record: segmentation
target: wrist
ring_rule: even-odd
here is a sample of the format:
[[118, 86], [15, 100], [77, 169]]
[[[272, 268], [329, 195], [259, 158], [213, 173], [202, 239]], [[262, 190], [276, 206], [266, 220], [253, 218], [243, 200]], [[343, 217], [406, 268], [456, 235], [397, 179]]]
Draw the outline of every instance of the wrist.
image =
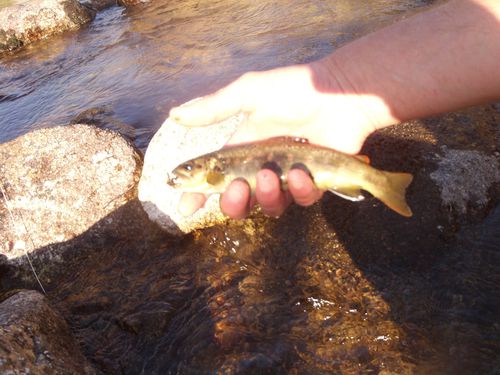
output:
[[344, 120], [351, 122], [355, 122], [367, 135], [378, 129], [401, 122], [392, 114], [390, 106], [383, 99], [372, 92], [368, 89], [370, 80], [368, 76], [369, 72], [362, 72], [363, 66], [356, 66], [347, 54], [338, 54], [335, 52], [330, 55], [320, 60], [310, 63], [310, 67], [314, 84], [318, 92], [327, 99], [336, 110], [346, 114]]

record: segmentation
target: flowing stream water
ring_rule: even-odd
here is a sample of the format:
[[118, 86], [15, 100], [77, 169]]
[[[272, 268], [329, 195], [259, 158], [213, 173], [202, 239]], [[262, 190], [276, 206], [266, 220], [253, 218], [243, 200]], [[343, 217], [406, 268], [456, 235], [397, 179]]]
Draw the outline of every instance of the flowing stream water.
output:
[[346, 42], [424, 7], [429, 1], [386, 0], [382, 1], [342, 0], [332, 1], [270, 1], [202, 0], [168, 1], [155, 0], [151, 4], [128, 9], [116, 6], [100, 12], [91, 24], [79, 31], [65, 33], [34, 44], [13, 56], [0, 58], [0, 141], [9, 140], [31, 129], [68, 123], [81, 113], [105, 113], [107, 121], [133, 138], [138, 146], [143, 149], [164, 120], [173, 105], [210, 92], [221, 87], [244, 72], [303, 62], [321, 57]]

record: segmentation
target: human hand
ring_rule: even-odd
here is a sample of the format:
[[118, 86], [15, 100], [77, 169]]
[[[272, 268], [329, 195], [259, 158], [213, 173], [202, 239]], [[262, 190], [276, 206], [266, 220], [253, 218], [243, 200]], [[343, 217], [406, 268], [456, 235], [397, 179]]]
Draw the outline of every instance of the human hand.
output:
[[[229, 144], [253, 142], [276, 136], [286, 135], [307, 138], [312, 143], [353, 154], [358, 152], [366, 138], [374, 129], [366, 110], [368, 101], [361, 95], [349, 94], [336, 87], [327, 69], [319, 62], [311, 64], [286, 67], [263, 72], [254, 72], [245, 74], [229, 85], [213, 94], [171, 110], [170, 117], [181, 125], [190, 126], [202, 126], [215, 123], [241, 112], [246, 115], [246, 120], [238, 128], [230, 140]], [[278, 217], [292, 201], [304, 206], [311, 205], [321, 197], [323, 192], [317, 189], [309, 176], [301, 170], [292, 170], [287, 174], [288, 192], [281, 191], [279, 178], [272, 171], [264, 169], [257, 173], [256, 191], [253, 198], [248, 186], [244, 181], [236, 180], [231, 183], [221, 198], [221, 209], [227, 215], [233, 218], [244, 218], [257, 200], [265, 214]], [[179, 211], [184, 215], [190, 215], [203, 205], [206, 199], [204, 194], [184, 194], [179, 205]]]

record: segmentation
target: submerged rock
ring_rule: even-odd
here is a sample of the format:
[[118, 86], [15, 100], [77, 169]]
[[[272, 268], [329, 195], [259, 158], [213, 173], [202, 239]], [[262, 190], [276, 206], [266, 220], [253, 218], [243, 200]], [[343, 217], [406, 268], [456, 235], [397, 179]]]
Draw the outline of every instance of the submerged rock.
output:
[[12, 51], [38, 40], [64, 31], [77, 29], [82, 25], [91, 21], [95, 15], [93, 11], [82, 5], [76, 0], [30, 0], [0, 10], [0, 52]]
[[134, 142], [136, 138], [136, 128], [121, 121], [115, 117], [115, 113], [111, 106], [105, 105], [106, 106], [93, 107], [81, 112], [70, 121], [70, 124], [83, 124], [92, 125], [101, 128], [115, 131], [119, 133], [131, 142]]
[[34, 291], [20, 291], [0, 303], [0, 373], [9, 374], [95, 374], [95, 371], [81, 352], [78, 344], [69, 327], [61, 315], [56, 312], [44, 296]]
[[118, 0], [81, 0], [80, 3], [94, 10], [98, 11], [114, 6], [118, 4]]
[[146, 4], [152, 2], [152, 0], [80, 0], [81, 3], [97, 11], [99, 11], [109, 7], [118, 5], [128, 7], [142, 4]]
[[489, 156], [477, 151], [469, 150], [454, 150], [443, 147], [443, 155], [438, 157], [438, 169], [430, 174], [430, 176], [440, 188], [443, 205], [452, 209], [458, 210], [462, 214], [466, 213], [468, 205], [477, 208], [481, 208], [487, 205], [490, 199], [488, 195], [489, 189], [496, 183], [500, 182], [500, 164], [494, 156]]

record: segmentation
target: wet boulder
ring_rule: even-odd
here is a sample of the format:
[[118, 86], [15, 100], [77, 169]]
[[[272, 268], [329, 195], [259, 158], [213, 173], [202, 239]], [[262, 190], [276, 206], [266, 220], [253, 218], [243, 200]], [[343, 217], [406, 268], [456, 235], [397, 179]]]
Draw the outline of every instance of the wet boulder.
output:
[[38, 374], [66, 374], [70, 373], [87, 374], [95, 374], [94, 370], [82, 353], [77, 342], [68, 325], [61, 315], [55, 311], [47, 299], [38, 292], [24, 290], [12, 295], [0, 303], [0, 373], [5, 374], [29, 373]]
[[111, 106], [107, 105], [89, 108], [81, 112], [70, 121], [70, 124], [83, 124], [92, 125], [101, 128], [112, 130], [117, 132], [133, 143], [136, 139], [136, 129], [132, 126], [125, 123], [117, 118], [114, 111]]
[[93, 9], [99, 11], [112, 6], [118, 5], [127, 7], [132, 6], [149, 3], [153, 0], [81, 0], [80, 2]]
[[94, 11], [88, 7], [82, 5], [76, 0], [31, 0], [20, 3], [14, 5], [0, 10], [0, 53], [7, 51], [12, 51], [30, 43], [67, 30], [74, 30], [91, 21], [95, 15]]
[[107, 8], [117, 5], [117, 0], [81, 0], [80, 3], [96, 11], [100, 11]]

